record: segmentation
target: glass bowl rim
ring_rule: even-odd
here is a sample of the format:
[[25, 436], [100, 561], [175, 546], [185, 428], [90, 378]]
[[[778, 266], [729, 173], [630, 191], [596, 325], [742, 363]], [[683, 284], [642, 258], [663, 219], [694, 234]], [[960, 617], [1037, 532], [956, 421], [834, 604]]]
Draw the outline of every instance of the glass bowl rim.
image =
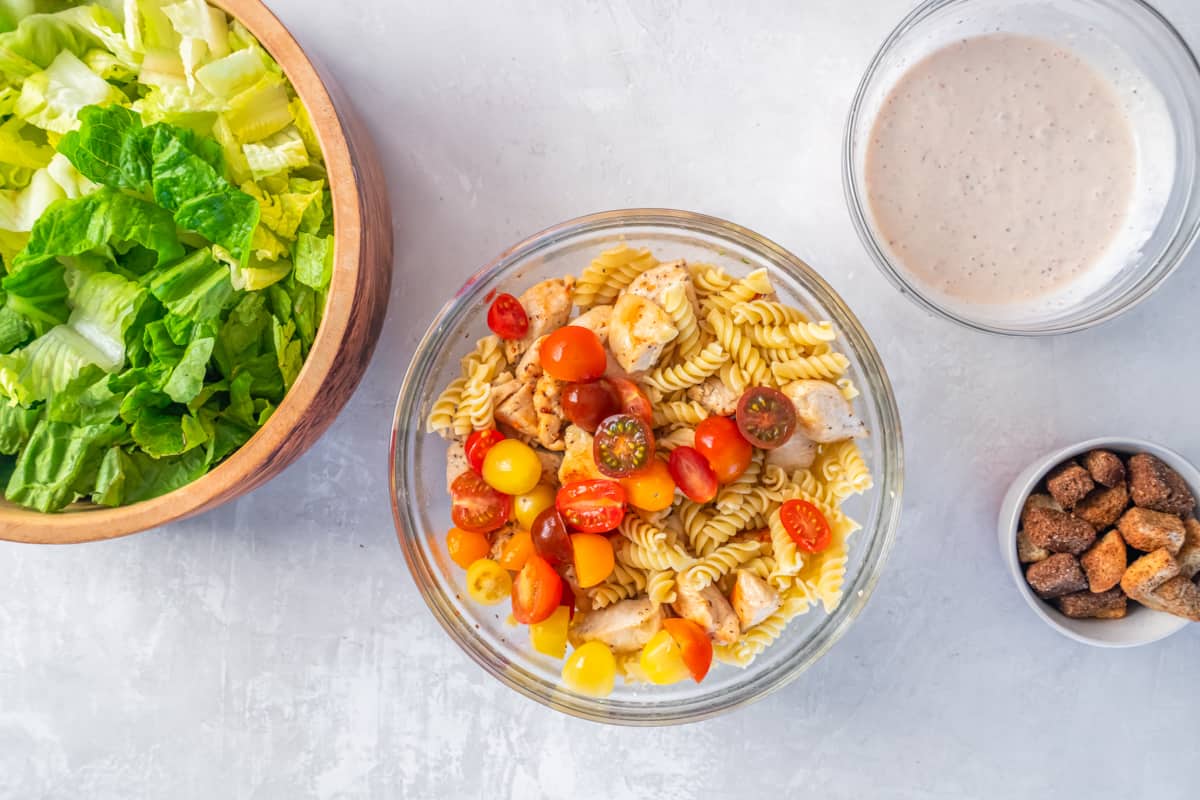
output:
[[[903, 17], [888, 34], [873, 56], [853, 96], [843, 134], [842, 149], [842, 178], [844, 195], [856, 233], [874, 264], [893, 286], [925, 310], [968, 329], [991, 334], [1016, 337], [1042, 337], [1079, 332], [1116, 318], [1149, 298], [1180, 266], [1200, 235], [1200, 213], [1189, 229], [1185, 225], [1186, 213], [1167, 243], [1160, 258], [1152, 264], [1146, 274], [1130, 287], [1125, 294], [1075, 319], [1034, 328], [1017, 328], [984, 322], [953, 311], [932, 300], [913, 282], [909, 281], [882, 248], [867, 215], [866, 201], [859, 191], [855, 179], [860, 171], [855, 162], [854, 130], [863, 116], [866, 96], [885, 59], [916, 26], [936, 13], [951, 6], [969, 4], [976, 0], [924, 0]], [[1144, 0], [1086, 0], [1095, 3], [1125, 4], [1146, 15], [1181, 52], [1190, 66], [1194, 82], [1200, 83], [1200, 62], [1182, 34], [1161, 12]], [[1185, 203], [1194, 207], [1200, 203], [1196, 186], [1200, 179], [1200, 164], [1198, 160]]]
[[[821, 658], [844, 635], [864, 609], [879, 580], [895, 542], [901, 514], [904, 472], [901, 422], [891, 382], [874, 345], [862, 325], [837, 292], [805, 262], [767, 237], [724, 219], [683, 210], [656, 208], [634, 208], [591, 213], [552, 226], [512, 245], [471, 275], [437, 314], [418, 343], [398, 393], [389, 446], [389, 494], [397, 535], [409, 572], [429, 610], [457, 646], [490, 675], [522, 695], [556, 711], [595, 722], [633, 726], [683, 724], [711, 718], [754, 702], [788, 685]], [[745, 671], [746, 677], [718, 698], [702, 697], [667, 703], [647, 703], [644, 712], [635, 706], [612, 707], [603, 700], [561, 690], [545, 691], [542, 679], [524, 674], [518, 663], [513, 671], [468, 627], [442, 595], [431, 566], [420, 551], [418, 539], [425, 534], [400, 496], [408, 494], [398, 468], [401, 455], [408, 454], [408, 440], [425, 435], [417, 386], [433, 369], [434, 343], [440, 337], [473, 285], [500, 276], [509, 268], [546, 249], [580, 235], [631, 226], [701, 233], [748, 249], [810, 290], [822, 307], [845, 321], [843, 334], [849, 340], [877, 414], [883, 463], [877, 466], [879, 501], [878, 524], [866, 544], [857, 576], [846, 584], [842, 601], [806, 644], [812, 649], [771, 670], [755, 673], [752, 668]], [[401, 429], [404, 422], [416, 423], [408, 435]]]

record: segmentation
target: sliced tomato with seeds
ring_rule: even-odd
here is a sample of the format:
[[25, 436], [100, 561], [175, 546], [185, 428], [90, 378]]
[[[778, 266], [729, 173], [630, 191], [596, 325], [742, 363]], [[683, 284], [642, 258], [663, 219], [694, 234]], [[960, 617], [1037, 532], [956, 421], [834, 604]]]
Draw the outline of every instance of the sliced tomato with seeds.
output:
[[484, 459], [489, 449], [506, 438], [502, 433], [494, 429], [486, 429], [484, 430], [474, 431], [468, 436], [464, 447], [466, 458], [471, 469], [477, 473], [482, 474]]
[[751, 387], [745, 391], [739, 401], [736, 411], [736, 423], [741, 434], [754, 446], [765, 449], [773, 449], [781, 446], [789, 440], [795, 431], [797, 420], [795, 408], [790, 399], [779, 390], [768, 387]]
[[523, 624], [534, 624], [547, 619], [560, 605], [564, 582], [551, 565], [544, 559], [534, 554], [525, 562], [512, 585], [512, 606], [514, 619]]
[[585, 383], [570, 383], [565, 386], [562, 393], [562, 403], [564, 415], [574, 424], [590, 433], [594, 432], [604, 419], [621, 411], [620, 401], [610, 382], [604, 379]]
[[703, 504], [713, 501], [718, 490], [718, 477], [704, 456], [694, 448], [687, 446], [681, 446], [672, 450], [668, 464], [669, 471], [676, 484], [687, 497], [695, 503]]
[[626, 497], [623, 487], [616, 481], [601, 479], [591, 479], [569, 483], [559, 490], [556, 497], [556, 507], [570, 527], [580, 532], [602, 533], [616, 529], [624, 518]]
[[453, 481], [451, 487], [451, 496], [452, 500], [451, 517], [454, 525], [466, 531], [487, 532], [499, 529], [508, 519], [511, 512], [511, 497], [497, 491], [487, 484], [480, 475], [470, 470], [465, 470]]
[[645, 392], [635, 383], [627, 378], [611, 377], [605, 379], [617, 394], [621, 413], [632, 415], [640, 418], [649, 426], [653, 426], [653, 410], [651, 401]]
[[618, 414], [607, 418], [596, 428], [593, 444], [593, 454], [597, 467], [601, 473], [614, 478], [628, 477], [648, 467], [655, 456], [655, 438], [650, 427], [642, 418], [629, 414]]
[[830, 525], [824, 514], [813, 504], [805, 500], [793, 499], [784, 503], [780, 510], [780, 520], [785, 530], [799, 549], [805, 552], [813, 553], [822, 551], [830, 545], [832, 538]]
[[488, 310], [487, 319], [487, 325], [500, 339], [511, 340], [521, 339], [527, 334], [529, 326], [528, 315], [518, 299], [511, 294], [503, 293], [496, 296]]

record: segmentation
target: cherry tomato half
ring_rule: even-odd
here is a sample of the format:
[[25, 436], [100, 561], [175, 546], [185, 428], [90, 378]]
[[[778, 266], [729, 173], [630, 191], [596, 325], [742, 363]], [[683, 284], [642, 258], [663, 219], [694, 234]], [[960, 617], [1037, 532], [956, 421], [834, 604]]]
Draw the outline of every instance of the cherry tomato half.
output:
[[676, 484], [666, 462], [656, 456], [647, 468], [619, 481], [625, 490], [628, 504], [644, 511], [655, 512], [664, 510], [670, 507], [673, 501]]
[[473, 431], [466, 440], [464, 448], [468, 463], [472, 470], [482, 475], [484, 459], [487, 453], [492, 447], [506, 438], [502, 433], [494, 429], [484, 429], [486, 430]]
[[593, 457], [600, 472], [610, 477], [621, 478], [632, 475], [646, 468], [654, 460], [655, 448], [655, 438], [649, 425], [639, 417], [627, 414], [618, 414], [605, 419], [596, 430], [593, 445]]
[[513, 340], [522, 338], [528, 333], [529, 321], [526, 312], [518, 299], [511, 294], [503, 293], [495, 297], [487, 313], [487, 325], [500, 339]]
[[565, 564], [572, 563], [574, 556], [572, 541], [566, 527], [566, 523], [556, 508], [550, 507], [539, 513], [530, 530], [534, 549], [538, 555], [552, 563]]
[[456, 564], [465, 569], [469, 568], [474, 562], [487, 557], [490, 552], [491, 545], [486, 534], [474, 531], [467, 531], [453, 526], [448, 532], [446, 539], [447, 552]]
[[765, 449], [773, 449], [781, 446], [789, 440], [795, 431], [797, 420], [795, 408], [789, 398], [777, 389], [759, 386], [746, 389], [739, 401], [736, 411], [736, 421], [739, 431], [752, 445]]
[[780, 510], [780, 520], [786, 531], [800, 550], [811, 553], [820, 552], [830, 545], [832, 537], [830, 525], [823, 513], [814, 505], [808, 501], [793, 499], [784, 503]]
[[588, 329], [576, 326], [566, 325], [548, 335], [540, 346], [539, 361], [545, 372], [555, 379], [571, 382], [578, 382], [595, 380], [603, 375], [607, 366], [607, 358], [603, 345], [595, 333]]
[[734, 421], [726, 417], [710, 416], [697, 425], [695, 432], [695, 449], [706, 459], [721, 483], [728, 483], [737, 479], [748, 467], [751, 462], [753, 451], [751, 444], [741, 435]]
[[601, 379], [590, 383], [570, 383], [564, 387], [561, 398], [564, 413], [569, 421], [590, 433], [594, 432], [604, 419], [620, 411], [620, 400], [608, 380]]
[[685, 618], [671, 618], [663, 620], [663, 626], [679, 644], [683, 661], [697, 684], [703, 680], [710, 668], [713, 657], [713, 645], [707, 634], [697, 623]]
[[563, 580], [549, 563], [539, 556], [533, 555], [528, 560], [518, 574], [512, 586], [512, 603], [513, 615], [518, 622], [525, 624], [533, 624], [547, 619], [560, 605], [563, 586]]
[[695, 503], [703, 504], [713, 501], [718, 490], [718, 477], [705, 457], [693, 447], [681, 446], [671, 452], [668, 465], [671, 476], [682, 492]]
[[603, 533], [617, 528], [624, 517], [626, 496], [623, 487], [614, 480], [590, 479], [567, 484], [560, 489], [556, 497], [556, 506], [569, 526], [578, 531], [590, 533]]
[[576, 578], [581, 589], [601, 584], [614, 570], [615, 558], [612, 544], [606, 536], [592, 533], [581, 533], [570, 536], [574, 552], [574, 564]]
[[495, 490], [486, 483], [481, 476], [469, 470], [461, 473], [451, 484], [452, 509], [451, 516], [454, 525], [464, 530], [484, 533], [498, 529], [508, 520], [511, 509], [511, 497]]
[[640, 418], [649, 426], [653, 426], [653, 411], [651, 402], [645, 392], [632, 381], [626, 378], [612, 377], [606, 379], [619, 398], [621, 413], [632, 415]]

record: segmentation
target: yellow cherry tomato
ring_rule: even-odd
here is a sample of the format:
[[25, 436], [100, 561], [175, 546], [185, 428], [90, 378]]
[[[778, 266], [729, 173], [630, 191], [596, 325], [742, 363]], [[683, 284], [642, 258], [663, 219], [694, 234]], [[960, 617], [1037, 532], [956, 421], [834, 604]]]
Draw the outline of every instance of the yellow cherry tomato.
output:
[[562, 671], [563, 682], [569, 688], [582, 694], [599, 697], [610, 695], [614, 687], [616, 672], [616, 663], [614, 655], [607, 645], [598, 641], [592, 641], [579, 646], [565, 661]]
[[482, 476], [488, 485], [500, 492], [511, 495], [520, 495], [531, 491], [537, 486], [542, 474], [541, 463], [535, 452], [531, 447], [516, 439], [505, 439], [492, 446], [485, 455], [482, 470]]
[[447, 533], [446, 542], [447, 550], [452, 560], [462, 568], [467, 569], [476, 561], [487, 556], [490, 551], [490, 542], [485, 534], [472, 531], [467, 531], [453, 526]]
[[469, 596], [478, 603], [485, 605], [494, 605], [508, 598], [511, 594], [512, 580], [509, 572], [496, 562], [490, 559], [479, 559], [469, 566], [466, 576], [466, 585]]
[[530, 625], [530, 638], [533, 648], [539, 652], [555, 658], [563, 658], [566, 651], [570, 614], [569, 609], [565, 606], [559, 606], [547, 619]]
[[600, 584], [613, 572], [615, 559], [612, 544], [606, 536], [599, 534], [579, 533], [570, 536], [574, 554], [574, 563], [577, 582], [582, 589]]
[[518, 571], [523, 567], [530, 556], [534, 553], [534, 549], [530, 533], [523, 530], [518, 530], [508, 539], [502, 547], [498, 558], [499, 564], [507, 570]]
[[529, 492], [516, 496], [513, 501], [514, 515], [521, 528], [525, 530], [532, 530], [534, 522], [540, 513], [555, 504], [556, 490], [547, 484], [538, 484]]
[[672, 635], [665, 629], [655, 634], [644, 647], [639, 658], [639, 663], [644, 674], [653, 683], [662, 685], [675, 683], [690, 677], [690, 671], [683, 660], [681, 647]]
[[634, 507], [651, 512], [660, 511], [670, 507], [673, 501], [676, 485], [665, 462], [657, 458], [651, 465], [641, 472], [619, 480], [625, 490], [627, 502]]

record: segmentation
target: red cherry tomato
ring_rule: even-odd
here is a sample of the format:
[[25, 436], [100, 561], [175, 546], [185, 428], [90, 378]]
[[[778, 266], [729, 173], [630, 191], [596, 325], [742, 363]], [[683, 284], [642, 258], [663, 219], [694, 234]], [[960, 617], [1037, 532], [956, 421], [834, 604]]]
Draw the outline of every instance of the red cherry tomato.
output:
[[560, 489], [556, 497], [556, 507], [570, 527], [582, 532], [601, 533], [616, 529], [625, 515], [625, 493], [623, 487], [615, 481], [600, 479], [592, 479], [569, 483]]
[[505, 293], [497, 295], [488, 310], [487, 319], [487, 325], [494, 333], [502, 339], [511, 340], [523, 338], [528, 333], [529, 321], [526, 312], [518, 299], [510, 294]]
[[602, 344], [594, 332], [582, 327], [567, 325], [548, 335], [541, 345], [539, 354], [540, 364], [551, 377], [562, 381], [579, 382], [595, 380], [603, 375], [607, 365], [607, 357]]
[[668, 618], [663, 621], [663, 626], [680, 646], [682, 659], [697, 684], [703, 680], [710, 668], [713, 657], [713, 645], [707, 634], [697, 623], [685, 618]]
[[564, 582], [551, 565], [544, 559], [534, 554], [528, 560], [517, 575], [512, 588], [512, 606], [514, 619], [523, 624], [533, 624], [547, 619], [560, 605]]
[[604, 419], [620, 411], [619, 399], [608, 380], [602, 380], [586, 383], [570, 383], [565, 386], [562, 393], [562, 403], [565, 416], [574, 424], [590, 433], [594, 431]]
[[670, 474], [681, 491], [692, 501], [701, 504], [711, 502], [716, 496], [718, 489], [718, 480], [716, 474], [703, 455], [692, 447], [681, 446], [672, 451], [668, 464]]
[[753, 454], [753, 449], [750, 443], [741, 435], [735, 422], [727, 417], [711, 416], [702, 421], [695, 429], [695, 449], [706, 459], [721, 483], [728, 483], [737, 479], [749, 467]]
[[557, 510], [552, 507], [544, 510], [537, 516], [530, 531], [535, 551], [539, 555], [552, 563], [571, 564], [574, 557], [572, 543], [564, 520]]
[[465, 443], [465, 454], [469, 465], [474, 472], [482, 474], [483, 462], [487, 452], [497, 443], [504, 440], [505, 436], [496, 429], [486, 429], [472, 432], [468, 437]]
[[786, 395], [776, 389], [768, 387], [753, 387], [746, 390], [740, 399], [736, 411], [736, 420], [739, 431], [752, 445], [765, 449], [773, 449], [781, 446], [789, 440], [793, 434], [797, 423], [795, 407]]
[[596, 430], [593, 445], [593, 457], [600, 472], [610, 477], [619, 478], [627, 477], [644, 469], [651, 463], [655, 454], [655, 440], [650, 425], [639, 417], [627, 414], [617, 414], [605, 419]]
[[784, 503], [780, 510], [780, 520], [786, 531], [800, 550], [811, 553], [820, 552], [830, 545], [832, 537], [830, 525], [823, 513], [813, 503], [795, 498]]
[[626, 378], [612, 377], [606, 379], [617, 394], [619, 398], [621, 413], [628, 414], [638, 417], [645, 421], [647, 425], [653, 426], [653, 415], [652, 404], [645, 392], [632, 381]]
[[486, 532], [496, 530], [503, 526], [510, 516], [511, 508], [511, 497], [497, 491], [484, 482], [481, 476], [467, 469], [456, 477], [451, 486], [452, 507], [451, 514], [454, 525], [467, 531]]

